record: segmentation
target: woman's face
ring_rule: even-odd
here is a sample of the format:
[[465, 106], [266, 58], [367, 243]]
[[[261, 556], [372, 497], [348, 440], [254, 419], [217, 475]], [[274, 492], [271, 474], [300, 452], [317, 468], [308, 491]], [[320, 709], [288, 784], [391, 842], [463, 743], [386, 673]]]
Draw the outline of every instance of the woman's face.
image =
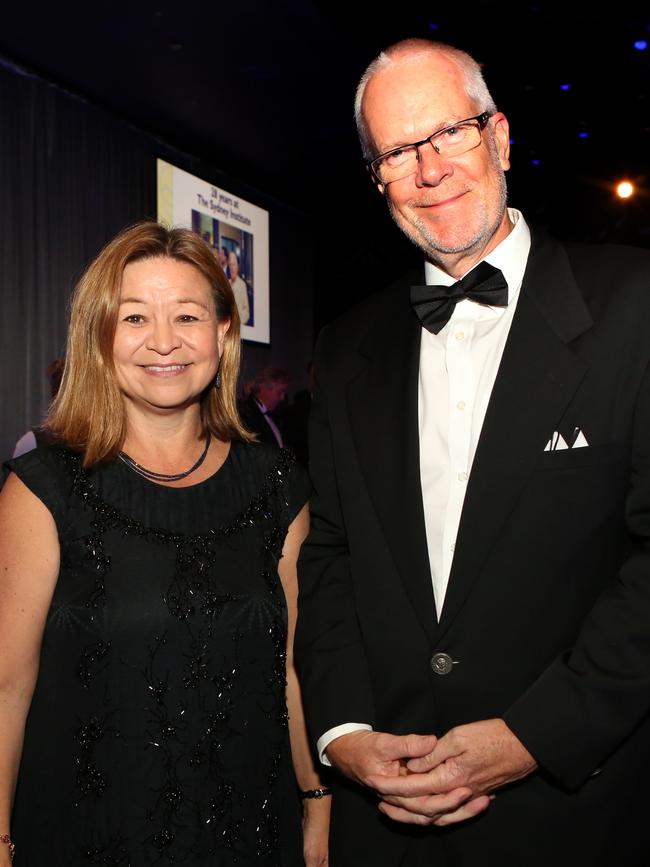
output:
[[215, 377], [223, 347], [223, 341], [230, 324], [228, 320], [218, 322], [209, 282], [193, 265], [167, 257], [155, 257], [130, 263], [124, 269], [118, 318], [113, 347], [115, 370], [127, 407], [142, 409], [159, 414], [168, 414], [199, 403], [201, 394]]

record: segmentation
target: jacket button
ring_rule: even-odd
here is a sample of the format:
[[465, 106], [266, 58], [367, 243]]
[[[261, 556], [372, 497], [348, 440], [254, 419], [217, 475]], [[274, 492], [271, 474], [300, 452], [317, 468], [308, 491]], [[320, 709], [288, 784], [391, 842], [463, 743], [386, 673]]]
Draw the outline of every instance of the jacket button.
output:
[[440, 652], [434, 654], [431, 660], [431, 667], [434, 673], [441, 675], [447, 675], [452, 671], [453, 665], [452, 658], [446, 653]]

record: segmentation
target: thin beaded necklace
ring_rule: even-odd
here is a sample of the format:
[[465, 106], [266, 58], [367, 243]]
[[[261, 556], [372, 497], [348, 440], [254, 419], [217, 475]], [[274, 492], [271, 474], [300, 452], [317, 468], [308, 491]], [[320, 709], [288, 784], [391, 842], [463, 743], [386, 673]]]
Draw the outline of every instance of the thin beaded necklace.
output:
[[206, 441], [204, 450], [192, 467], [183, 472], [174, 474], [168, 474], [160, 473], [146, 469], [123, 451], [120, 451], [118, 456], [123, 462], [137, 473], [146, 478], [158, 481], [176, 481], [185, 478], [198, 469], [204, 461], [207, 455], [211, 439], [209, 431], [206, 436]]

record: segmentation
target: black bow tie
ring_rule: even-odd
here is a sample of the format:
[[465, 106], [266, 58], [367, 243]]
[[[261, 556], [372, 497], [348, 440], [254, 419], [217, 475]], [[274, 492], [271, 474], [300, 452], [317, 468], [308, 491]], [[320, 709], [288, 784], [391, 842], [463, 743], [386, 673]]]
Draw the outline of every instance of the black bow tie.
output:
[[436, 335], [449, 320], [457, 303], [465, 298], [484, 305], [506, 307], [508, 302], [508, 289], [506, 280], [500, 270], [483, 261], [463, 278], [450, 286], [438, 285], [412, 286], [410, 294], [411, 303], [416, 314], [425, 328]]

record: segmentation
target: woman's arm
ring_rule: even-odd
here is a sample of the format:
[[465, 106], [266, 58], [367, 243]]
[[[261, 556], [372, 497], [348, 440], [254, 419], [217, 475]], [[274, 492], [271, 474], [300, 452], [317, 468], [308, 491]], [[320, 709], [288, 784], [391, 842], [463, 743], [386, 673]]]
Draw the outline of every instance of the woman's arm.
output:
[[[44, 504], [12, 473], [0, 493], [0, 836], [10, 833], [10, 817], [23, 740], [25, 723], [38, 672], [39, 652], [46, 618], [59, 572], [59, 541], [53, 517]], [[8, 845], [0, 842], [0, 867], [10, 864]]]
[[[300, 547], [309, 530], [309, 512], [306, 504], [289, 527], [278, 569], [286, 598], [288, 613], [287, 668], [287, 702], [289, 717], [289, 729], [295, 776], [301, 791], [319, 789], [323, 786], [315, 767], [306, 731], [300, 689], [293, 662], [293, 644], [297, 611], [298, 586], [296, 565]], [[304, 856], [307, 867], [325, 867], [328, 863], [328, 841], [331, 798], [326, 796], [319, 799], [304, 799], [303, 806]]]

